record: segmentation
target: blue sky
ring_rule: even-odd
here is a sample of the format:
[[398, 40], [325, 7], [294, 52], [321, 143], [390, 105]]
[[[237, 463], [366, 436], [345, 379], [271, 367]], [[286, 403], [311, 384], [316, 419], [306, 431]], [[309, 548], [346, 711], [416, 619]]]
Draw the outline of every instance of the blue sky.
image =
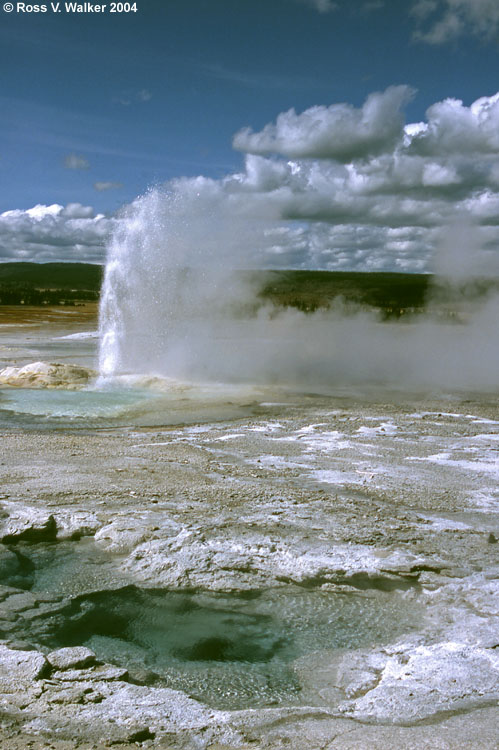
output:
[[26, 210], [38, 204], [83, 205], [109, 216], [149, 188], [177, 177], [202, 175], [219, 180], [244, 168], [244, 154], [231, 147], [234, 134], [248, 126], [255, 134], [292, 107], [298, 113], [318, 105], [326, 107], [343, 102], [360, 109], [369, 95], [402, 84], [418, 91], [401, 106], [406, 123], [424, 121], [427, 108], [452, 96], [466, 105], [498, 91], [499, 49], [498, 40], [499, 12], [495, 0], [187, 0], [137, 0], [137, 13], [52, 13], [30, 13], [1, 11], [0, 165], [1, 185], [0, 212]]
[[[217, 177], [240, 167], [241, 157], [231, 149], [231, 136], [246, 124], [258, 130], [288, 108], [303, 110], [313, 105], [346, 101], [359, 106], [370, 92], [395, 84], [408, 84], [418, 89], [418, 95], [407, 109], [408, 120], [421, 120], [428, 105], [451, 95], [469, 103], [480, 96], [496, 93], [498, 87], [499, 53], [497, 42], [487, 44], [472, 35], [446, 44], [432, 45], [414, 41], [415, 20], [408, 12], [411, 2], [388, 0], [381, 4], [353, 0], [338, 3], [338, 9], [320, 13], [310, 4], [288, 0], [138, 0], [136, 14], [1, 13], [1, 161], [2, 185], [0, 209], [27, 208], [37, 203], [85, 202], [109, 212], [152, 185], [175, 176], [202, 174]], [[78, 154], [89, 163], [88, 169], [66, 169], [63, 162], [69, 154]], [[124, 187], [98, 191], [93, 186], [96, 182], [121, 183]]]

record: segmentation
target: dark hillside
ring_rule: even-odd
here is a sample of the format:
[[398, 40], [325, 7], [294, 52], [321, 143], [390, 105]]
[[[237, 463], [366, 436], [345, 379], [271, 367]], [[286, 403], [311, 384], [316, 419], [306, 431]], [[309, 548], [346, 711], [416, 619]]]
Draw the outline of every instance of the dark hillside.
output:
[[73, 305], [86, 301], [94, 301], [98, 300], [103, 271], [103, 267], [98, 265], [79, 263], [50, 263], [44, 264], [16, 262], [0, 264], [0, 304], [5, 305]]
[[[484, 298], [499, 291], [499, 282], [495, 279], [475, 279], [459, 285], [444, 283], [427, 274], [339, 272], [298, 270], [244, 272], [257, 291], [256, 298], [263, 302], [269, 302], [278, 307], [292, 307], [308, 312], [328, 308], [340, 302], [347, 309], [369, 308], [377, 310], [385, 319], [402, 315], [417, 314], [429, 309], [438, 315], [453, 316], [466, 302]], [[17, 262], [0, 264], [0, 305], [74, 305], [82, 301], [98, 301], [103, 275], [103, 266], [83, 263], [51, 263], [43, 264]]]
[[275, 271], [269, 273], [259, 296], [272, 300], [275, 304], [295, 307], [307, 311], [328, 307], [337, 298], [341, 298], [346, 304], [364, 307], [373, 307], [384, 311], [388, 314], [397, 314], [404, 310], [418, 311], [424, 307], [428, 290], [432, 279], [430, 275], [414, 274], [308, 271]]
[[0, 285], [13, 284], [24, 284], [37, 289], [63, 289], [99, 291], [103, 273], [103, 266], [94, 264], [76, 263], [49, 263], [13, 262], [13, 263], [0, 263]]

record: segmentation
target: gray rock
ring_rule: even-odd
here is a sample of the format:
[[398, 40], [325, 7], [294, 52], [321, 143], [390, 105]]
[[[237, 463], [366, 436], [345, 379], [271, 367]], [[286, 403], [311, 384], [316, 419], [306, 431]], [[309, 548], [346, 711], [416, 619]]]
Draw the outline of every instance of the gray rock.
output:
[[94, 652], [85, 647], [66, 647], [50, 652], [47, 656], [48, 661], [56, 670], [80, 669], [84, 669], [93, 665], [96, 661], [96, 656]]
[[303, 700], [313, 705], [331, 706], [335, 707], [344, 697], [351, 698], [364, 694], [376, 685], [381, 671], [387, 662], [385, 653], [368, 650], [342, 650], [338, 649], [313, 652], [302, 657], [294, 663], [294, 671], [300, 681]]
[[59, 511], [55, 514], [55, 518], [57, 529], [57, 539], [62, 541], [67, 539], [72, 540], [77, 540], [85, 536], [93, 536], [101, 525], [95, 513], [82, 509], [71, 509], [66, 511]]
[[54, 673], [53, 678], [60, 681], [71, 682], [83, 681], [88, 682], [103, 682], [124, 681], [128, 681], [128, 671], [124, 668], [114, 666], [107, 664], [92, 667], [88, 669], [82, 668], [77, 668], [62, 670]]
[[21, 640], [15, 639], [17, 640], [9, 640], [6, 644], [10, 649], [24, 651], [36, 651], [37, 647], [33, 644], [27, 641]]
[[0, 620], [2, 623], [9, 622], [14, 622], [18, 620], [19, 616], [16, 611], [10, 611], [4, 607], [0, 607]]
[[25, 687], [30, 687], [33, 681], [41, 679], [49, 670], [49, 665], [45, 657], [41, 653], [32, 651], [21, 651], [13, 650], [5, 646], [0, 645], [0, 692], [5, 694], [21, 692]]
[[94, 537], [99, 546], [108, 551], [121, 554], [129, 553], [138, 546], [152, 537], [157, 529], [157, 518], [151, 523], [146, 515], [144, 518], [132, 518], [128, 515], [121, 516], [99, 529]]
[[414, 723], [444, 712], [469, 710], [499, 700], [499, 655], [492, 651], [449, 642], [407, 650], [403, 649], [388, 657], [376, 686], [357, 699], [341, 704], [338, 709], [346, 715], [361, 721], [401, 724]]
[[24, 507], [20, 508], [16, 507], [14, 503], [9, 503], [9, 518], [5, 521], [1, 535], [1, 542], [14, 544], [20, 541], [40, 542], [45, 541], [54, 541], [57, 533], [57, 526], [54, 517], [46, 511], [31, 507]]
[[75, 687], [69, 687], [65, 686], [61, 689], [55, 690], [51, 692], [47, 699], [48, 704], [79, 704], [87, 701], [89, 696], [93, 694], [90, 687], [83, 685], [78, 685]]
[[5, 612], [22, 612], [34, 608], [36, 605], [36, 598], [30, 592], [22, 592], [24, 593], [14, 594], [9, 597], [1, 604], [0, 611]]
[[148, 688], [118, 682], [99, 686], [104, 699], [98, 703], [89, 703], [72, 707], [72, 715], [85, 732], [85, 724], [99, 728], [100, 735], [107, 739], [121, 736], [126, 740], [138, 733], [146, 730], [159, 736], [182, 731], [207, 731], [210, 726], [219, 723], [225, 724], [229, 718], [229, 714], [222, 712], [208, 709], [201, 704], [182, 693], [165, 688]]

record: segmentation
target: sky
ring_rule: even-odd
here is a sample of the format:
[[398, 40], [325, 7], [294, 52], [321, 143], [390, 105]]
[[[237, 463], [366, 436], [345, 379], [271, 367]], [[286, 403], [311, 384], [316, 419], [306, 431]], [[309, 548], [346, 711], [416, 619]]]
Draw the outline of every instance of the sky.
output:
[[40, 13], [27, 3], [14, 2], [12, 13], [0, 6], [0, 260], [61, 260], [103, 262], [107, 239], [120, 220], [120, 209], [148, 191], [165, 188], [199, 199], [193, 210], [201, 210], [214, 199], [261, 215], [263, 206], [270, 220], [278, 223], [268, 265], [353, 270], [428, 271], [445, 262], [448, 237], [467, 237], [477, 253], [459, 258], [457, 272], [494, 267], [499, 235], [499, 9], [498, 0], [137, 0], [128, 11], [111, 13], [111, 2], [100, 12], [72, 12], [67, 3], [39, 3]]

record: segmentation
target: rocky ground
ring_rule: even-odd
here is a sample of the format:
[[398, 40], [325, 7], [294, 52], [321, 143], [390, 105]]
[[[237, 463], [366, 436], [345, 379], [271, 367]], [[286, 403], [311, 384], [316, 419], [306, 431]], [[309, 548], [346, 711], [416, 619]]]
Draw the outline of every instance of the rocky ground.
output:
[[[260, 748], [498, 748], [499, 684], [499, 546], [498, 483], [499, 417], [493, 398], [383, 401], [309, 397], [282, 407], [275, 403], [256, 408], [250, 418], [167, 428], [4, 430], [1, 435], [0, 622], [0, 717], [5, 748], [57, 748], [152, 747], [218, 750]], [[294, 699], [258, 700], [258, 687], [235, 707], [194, 697], [169, 686], [154, 667], [145, 668], [133, 655], [107, 660], [86, 642], [62, 644], [60, 633], [75, 632], [95, 616], [96, 595], [102, 608], [124, 589], [140, 597], [149, 591], [188, 592], [212, 612], [218, 597], [235, 597], [239, 619], [250, 605], [278, 615], [288, 609], [314, 626], [314, 603], [345, 601], [347, 625], [359, 638], [328, 649], [321, 629], [312, 648], [301, 630], [304, 647], [287, 665], [298, 690]]]

